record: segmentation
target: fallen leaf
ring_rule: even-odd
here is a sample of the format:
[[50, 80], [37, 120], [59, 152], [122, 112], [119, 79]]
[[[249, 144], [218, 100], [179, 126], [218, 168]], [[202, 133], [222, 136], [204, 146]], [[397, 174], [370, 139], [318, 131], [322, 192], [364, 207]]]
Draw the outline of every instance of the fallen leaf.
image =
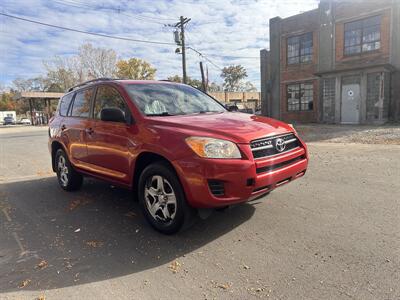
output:
[[31, 281], [30, 279], [25, 279], [27, 280], [23, 280], [19, 285], [19, 288], [23, 288], [28, 285]]
[[40, 269], [41, 270], [47, 267], [48, 265], [47, 261], [43, 260], [39, 262], [36, 266], [36, 268]]
[[181, 264], [176, 260], [172, 262], [169, 266], [169, 268], [174, 274], [178, 272], [180, 268]]
[[70, 202], [68, 209], [71, 211], [77, 208], [77, 207], [85, 205], [89, 203], [90, 201], [84, 198], [78, 198]]
[[230, 284], [228, 283], [224, 283], [226, 284], [217, 284], [217, 288], [218, 287], [225, 290], [229, 288], [230, 288]]
[[129, 212], [124, 215], [125, 216], [131, 218], [135, 217], [136, 215], [136, 213], [132, 211]]
[[64, 260], [63, 264], [66, 269], [71, 269], [73, 267], [70, 261], [68, 260], [70, 259], [64, 259]]
[[96, 248], [101, 247], [105, 244], [101, 241], [91, 240], [93, 241], [87, 241], [86, 244], [91, 247]]
[[36, 300], [45, 300], [45, 296], [43, 295], [42, 295], [38, 297], [37, 296]]

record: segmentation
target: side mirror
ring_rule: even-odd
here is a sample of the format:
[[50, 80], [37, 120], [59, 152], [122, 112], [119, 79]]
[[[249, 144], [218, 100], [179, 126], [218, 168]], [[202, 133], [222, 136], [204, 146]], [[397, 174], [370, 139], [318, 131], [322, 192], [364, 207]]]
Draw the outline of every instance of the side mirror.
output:
[[126, 119], [123, 111], [118, 108], [105, 108], [101, 110], [100, 115], [102, 121], [120, 122], [125, 123], [126, 123]]
[[235, 112], [239, 110], [239, 109], [236, 104], [226, 104], [225, 107], [228, 111], [233, 112]]

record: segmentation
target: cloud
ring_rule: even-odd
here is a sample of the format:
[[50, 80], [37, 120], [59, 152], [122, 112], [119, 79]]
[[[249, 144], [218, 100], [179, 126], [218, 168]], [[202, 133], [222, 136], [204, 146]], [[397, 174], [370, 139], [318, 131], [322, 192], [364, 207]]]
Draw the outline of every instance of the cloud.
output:
[[[152, 0], [149, 6], [149, 1], [141, 0], [130, 1], [60, 0], [49, 1], [43, 0], [2, 0], [2, 12], [61, 26], [99, 33], [138, 39], [173, 42], [172, 28], [163, 24], [175, 24], [181, 15], [192, 18], [186, 29], [187, 44], [205, 54], [215, 65], [222, 67], [234, 64], [241, 64], [247, 69], [248, 79], [259, 88], [260, 83], [259, 66], [259, 50], [269, 47], [268, 19], [277, 16], [285, 17], [317, 7], [317, 0], [284, 0], [280, 1], [270, 0], [210, 0], [196, 1], [192, 0], [170, 1]], [[181, 56], [175, 53], [176, 46], [143, 44], [91, 36], [24, 22], [0, 16], [0, 82], [9, 84], [17, 77], [27, 78], [46, 73], [42, 62], [56, 55], [74, 55], [82, 43], [91, 42], [94, 46], [114, 49], [121, 58], [138, 57], [148, 61], [157, 68], [157, 77], [161, 79], [177, 74], [181, 74]], [[188, 75], [194, 78], [200, 78], [199, 63], [202, 58], [193, 51], [187, 50]], [[220, 81], [220, 69], [205, 61], [208, 68], [211, 81]], [[236, 58], [241, 56], [254, 58]]]

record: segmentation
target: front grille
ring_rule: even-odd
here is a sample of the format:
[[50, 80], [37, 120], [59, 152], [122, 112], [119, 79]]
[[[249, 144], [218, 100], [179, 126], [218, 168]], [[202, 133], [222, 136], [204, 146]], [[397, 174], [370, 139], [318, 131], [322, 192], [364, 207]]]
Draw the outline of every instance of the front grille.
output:
[[[274, 155], [284, 153], [288, 151], [292, 150], [300, 146], [300, 142], [293, 133], [282, 135], [272, 137], [264, 138], [259, 139], [251, 141], [250, 146], [252, 150], [253, 156], [256, 160], [257, 159]], [[284, 149], [277, 147], [277, 141], [278, 141], [284, 144]]]
[[213, 195], [217, 197], [221, 197], [225, 195], [224, 187], [224, 183], [222, 181], [216, 180], [209, 180], [208, 183], [210, 190]]
[[297, 162], [306, 158], [306, 156], [304, 155], [302, 155], [295, 158], [275, 164], [268, 166], [257, 168], [256, 171], [257, 174], [268, 172], [270, 172], [279, 168], [285, 167], [286, 166]]

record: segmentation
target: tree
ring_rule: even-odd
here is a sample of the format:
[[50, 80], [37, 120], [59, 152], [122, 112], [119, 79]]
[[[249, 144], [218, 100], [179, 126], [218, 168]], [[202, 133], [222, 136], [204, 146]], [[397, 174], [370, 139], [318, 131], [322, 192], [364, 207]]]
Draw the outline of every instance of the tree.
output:
[[47, 79], [49, 82], [49, 91], [58, 92], [65, 92], [68, 88], [86, 80], [83, 76], [83, 69], [78, 62], [78, 57], [73, 57], [63, 58], [56, 56], [52, 59], [44, 62], [44, 65], [47, 71]]
[[257, 88], [249, 81], [247, 81], [243, 86], [243, 91], [246, 92], [257, 92]]
[[13, 85], [17, 91], [21, 92], [32, 91], [47, 91], [47, 89], [49, 85], [49, 81], [45, 77], [41, 76], [38, 77], [26, 79], [21, 78], [17, 78], [13, 81]]
[[77, 55], [62, 58], [61, 56], [56, 56], [49, 60], [42, 62], [47, 70], [48, 90], [63, 92], [72, 86], [87, 80], [104, 77], [113, 77], [116, 71], [117, 56], [115, 51], [111, 49], [101, 48], [96, 48], [89, 44], [85, 44], [80, 47]]
[[12, 98], [12, 94], [10, 93], [2, 93], [0, 97], [0, 111], [6, 111], [15, 110], [15, 102]]
[[223, 87], [220, 85], [214, 82], [213, 82], [209, 84], [208, 89], [209, 92], [223, 92]]
[[[193, 79], [189, 77], [187, 77], [187, 84], [193, 87], [198, 89], [202, 89], [202, 84], [201, 80]], [[179, 75], [175, 75], [167, 78], [167, 80], [175, 82], [182, 83], [183, 81], [182, 77], [179, 76]]]
[[121, 60], [117, 62], [116, 67], [116, 71], [115, 76], [118, 78], [125, 79], [148, 80], [153, 80], [156, 72], [156, 68], [153, 68], [150, 63], [149, 63], [144, 60], [137, 58], [131, 58], [128, 60]]
[[237, 91], [241, 90], [242, 80], [247, 77], [247, 73], [244, 67], [240, 65], [233, 65], [228, 67], [224, 67], [222, 71], [220, 76], [224, 79], [224, 81], [223, 85], [224, 91]]
[[101, 48], [102, 47], [97, 48], [93, 47], [90, 43], [82, 45], [79, 49], [78, 56], [80, 63], [83, 68], [84, 74], [89, 79], [99, 78], [104, 77], [111, 77], [115, 74], [116, 68], [117, 56], [115, 51], [111, 49]]

